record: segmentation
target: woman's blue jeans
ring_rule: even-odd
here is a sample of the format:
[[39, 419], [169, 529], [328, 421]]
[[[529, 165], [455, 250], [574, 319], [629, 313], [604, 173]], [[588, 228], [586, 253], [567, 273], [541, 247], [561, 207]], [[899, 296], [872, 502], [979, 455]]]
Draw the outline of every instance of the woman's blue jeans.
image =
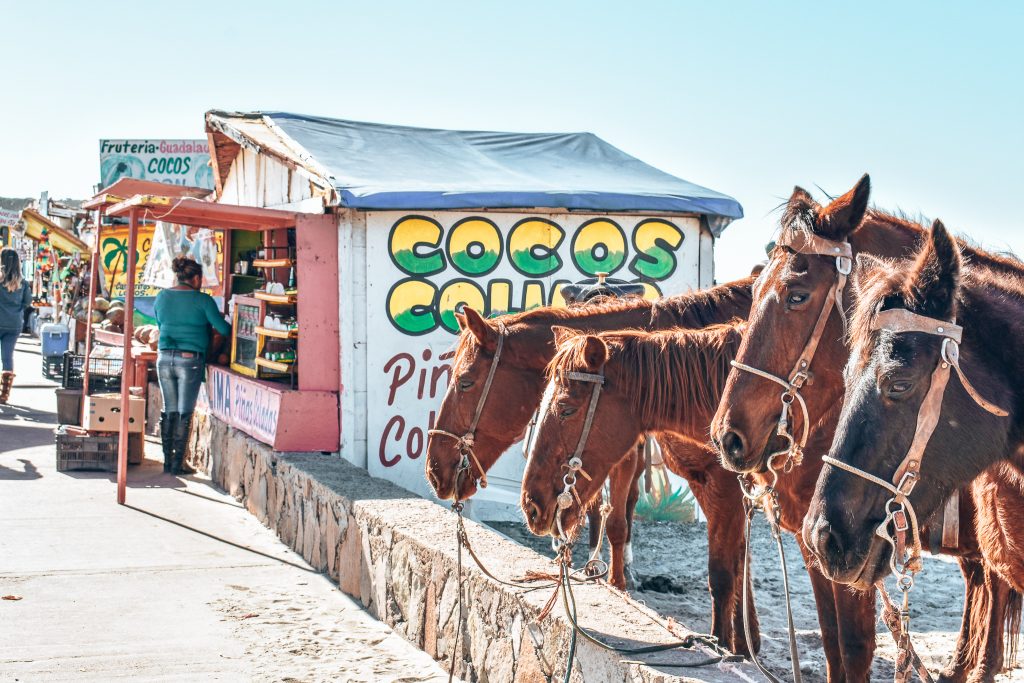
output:
[[194, 410], [200, 387], [204, 380], [206, 367], [204, 354], [194, 352], [174, 350], [160, 350], [157, 359], [157, 371], [165, 412], [174, 412], [190, 415]]
[[2, 365], [2, 371], [14, 372], [14, 355], [16, 343], [21, 330], [4, 330], [0, 329], [0, 365]]

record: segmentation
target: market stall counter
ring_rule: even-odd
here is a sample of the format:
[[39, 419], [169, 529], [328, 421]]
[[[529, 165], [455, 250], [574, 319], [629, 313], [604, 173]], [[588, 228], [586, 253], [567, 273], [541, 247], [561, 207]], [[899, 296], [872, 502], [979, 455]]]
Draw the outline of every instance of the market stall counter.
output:
[[[206, 384], [197, 408], [280, 451], [338, 451], [340, 441], [339, 396], [338, 239], [335, 217], [209, 202], [195, 198], [138, 195], [106, 208], [106, 216], [128, 216], [132, 232], [141, 221], [157, 219], [170, 224], [223, 231], [221, 264], [227, 313], [233, 325], [228, 349], [208, 367]], [[127, 268], [129, 298], [134, 288], [134, 263]], [[119, 502], [124, 502], [123, 479], [119, 472]], [[126, 321], [124, 336], [131, 336], [131, 321]]]

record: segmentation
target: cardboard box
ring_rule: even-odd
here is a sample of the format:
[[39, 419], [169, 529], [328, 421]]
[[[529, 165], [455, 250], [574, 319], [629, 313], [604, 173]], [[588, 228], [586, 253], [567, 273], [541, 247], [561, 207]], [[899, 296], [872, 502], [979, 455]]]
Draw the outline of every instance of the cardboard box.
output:
[[[112, 393], [89, 395], [83, 427], [88, 430], [95, 431], [118, 432], [120, 428], [120, 395]], [[145, 420], [145, 398], [131, 396], [129, 406], [129, 432], [134, 433], [143, 431]]]

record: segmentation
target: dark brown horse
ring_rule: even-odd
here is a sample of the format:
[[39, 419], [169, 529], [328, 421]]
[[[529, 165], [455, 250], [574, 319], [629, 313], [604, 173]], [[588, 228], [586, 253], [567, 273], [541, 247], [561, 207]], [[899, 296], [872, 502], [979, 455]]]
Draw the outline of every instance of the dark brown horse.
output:
[[[503, 352], [494, 373], [490, 394], [483, 403], [473, 442], [473, 463], [470, 476], [461, 477], [456, 493], [456, 476], [462, 457], [453, 438], [433, 434], [428, 444], [425, 475], [439, 497], [466, 499], [475, 492], [478, 480], [506, 450], [522, 437], [544, 390], [544, 369], [554, 354], [551, 326], [558, 325], [584, 330], [594, 330], [630, 328], [700, 327], [746, 316], [749, 309], [751, 278], [705, 290], [666, 298], [654, 303], [639, 299], [613, 301], [574, 308], [543, 308], [487, 320], [467, 308], [462, 323], [464, 327], [453, 362], [453, 378], [437, 416], [436, 427], [457, 436], [467, 432], [479, 405], [501, 334]], [[708, 519], [709, 549], [709, 580], [712, 599], [712, 632], [726, 647], [746, 654], [738, 605], [742, 589], [742, 557], [739, 531], [742, 527], [741, 499], [733, 477], [716, 466], [706, 448], [689, 464], [690, 481], [697, 483], [698, 500]], [[622, 509], [613, 502], [613, 517], [609, 519], [608, 534], [613, 566], [621, 566], [629, 531], [626, 514], [632, 511], [632, 499]], [[616, 471], [634, 474], [635, 466], [625, 463]], [[612, 581], [621, 587], [625, 579], [613, 574]], [[677, 447], [670, 442], [663, 444], [668, 452]]]
[[[823, 322], [819, 343], [810, 355], [805, 381], [798, 393], [806, 400], [809, 427], [827, 434], [833, 434], [843, 396], [842, 369], [850, 352], [845, 344], [843, 318], [837, 310], [845, 310], [849, 287], [843, 289], [835, 311], [822, 321], [821, 315], [835, 291], [844, 263], [833, 257], [787, 246], [777, 246], [757, 283], [746, 336], [738, 352], [737, 363], [788, 380], [804, 356], [819, 320]], [[866, 175], [851, 191], [822, 207], [800, 188], [796, 188], [785, 210], [778, 241], [785, 244], [808, 243], [810, 238], [824, 240], [825, 246], [848, 243], [853, 255], [866, 254], [894, 257], [912, 255], [925, 232], [920, 225], [880, 212], [868, 210], [869, 181]], [[786, 447], [786, 440], [778, 435], [782, 389], [778, 384], [752, 372], [732, 370], [711, 431], [725, 466], [738, 471], [756, 472], [765, 469], [769, 455]], [[984, 587], [976, 578], [985, 574], [969, 533], [956, 547], [944, 550], [958, 555], [967, 586], [965, 616], [954, 658], [945, 673], [949, 680], [964, 680], [971, 669], [978, 680], [991, 679], [1001, 666], [1004, 616], [1012, 617], [1019, 598], [998, 580]], [[972, 249], [972, 259], [994, 273], [1013, 273], [1014, 264]], [[795, 404], [789, 428], [797, 436], [804, 430], [804, 416]], [[990, 611], [982, 618], [982, 605]], [[804, 493], [809, 500], [813, 488]]]
[[[673, 434], [680, 440], [706, 452], [708, 425], [718, 404], [724, 382], [741, 341], [741, 326], [725, 325], [698, 330], [622, 331], [588, 335], [555, 328], [560, 346], [547, 371], [554, 389], [542, 415], [523, 482], [522, 505], [531, 530], [540, 535], [557, 532], [556, 515], [561, 514], [564, 529], [580, 523], [583, 511], [600, 497], [599, 481], [621, 461], [621, 449], [642, 433]], [[875, 643], [874, 593], [852, 592], [831, 582], [815, 568], [798, 535], [798, 541], [807, 564], [817, 606], [829, 681], [868, 681]], [[807, 509], [808, 498], [802, 493], [813, 486], [821, 467], [820, 459], [808, 460], [790, 475], [781, 479], [778, 488], [782, 527], [797, 535]], [[581, 456], [583, 470], [592, 478], [577, 477], [575, 487], [581, 503], [560, 510], [556, 499], [564, 490], [563, 478], [570, 457], [576, 452], [592, 398], [592, 383], [574, 379], [573, 372], [605, 377]], [[670, 469], [685, 476], [685, 472], [673, 457], [679, 450], [671, 450], [665, 460]], [[828, 447], [818, 433], [810, 443], [819, 453]]]
[[[885, 525], [885, 502], [892, 494], [840, 464], [889, 480], [904, 462], [913, 442], [925, 448], [912, 464], [919, 472], [908, 498], [918, 518], [925, 519], [935, 514], [954, 490], [970, 481], [978, 518], [978, 543], [987, 566], [1018, 591], [1024, 591], [1024, 448], [1024, 361], [1017, 352], [1024, 340], [1024, 276], [979, 266], [964, 268], [959, 246], [938, 221], [913, 261], [888, 263], [872, 260], [858, 279], [859, 294], [853, 319], [845, 401], [830, 455], [836, 462], [823, 470], [803, 533], [825, 569], [837, 580], [857, 586], [871, 584], [889, 573], [889, 555], [875, 530]], [[911, 325], [878, 327], [889, 312], [913, 321], [935, 325], [936, 333], [920, 333]], [[932, 408], [939, 417], [930, 435], [919, 418]], [[953, 323], [962, 327], [962, 342], [949, 338]], [[950, 365], [960, 378], [949, 377]], [[908, 311], [923, 318], [906, 317]], [[943, 391], [943, 372], [948, 380]]]

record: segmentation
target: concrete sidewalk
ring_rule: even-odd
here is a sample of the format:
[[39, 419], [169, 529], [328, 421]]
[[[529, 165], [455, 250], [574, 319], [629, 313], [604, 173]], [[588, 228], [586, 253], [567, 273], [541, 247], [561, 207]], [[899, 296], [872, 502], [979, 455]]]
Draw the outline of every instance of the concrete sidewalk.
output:
[[0, 406], [0, 595], [21, 598], [0, 601], [0, 681], [132, 679], [150, 681], [213, 680], [244, 681], [443, 681], [448, 678], [436, 662], [377, 621], [302, 560], [228, 496], [218, 492], [203, 477], [176, 478], [162, 473], [158, 446], [148, 443], [146, 463], [129, 469], [127, 506], [116, 505], [113, 473], [56, 472], [53, 430], [56, 425], [54, 384], [42, 378], [37, 344], [23, 337], [16, 354], [17, 378], [10, 405]]

